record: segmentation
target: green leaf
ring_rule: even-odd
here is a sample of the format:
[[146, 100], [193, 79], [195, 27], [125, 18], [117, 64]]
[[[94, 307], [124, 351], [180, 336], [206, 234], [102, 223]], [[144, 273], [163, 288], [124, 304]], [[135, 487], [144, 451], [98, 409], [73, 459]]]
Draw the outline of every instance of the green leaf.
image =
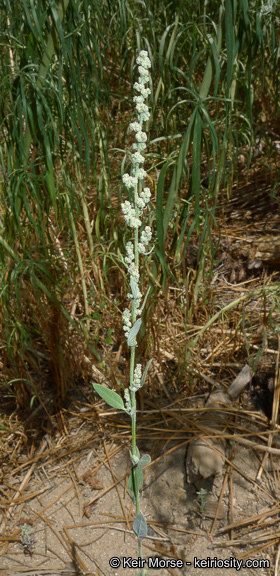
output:
[[201, 114], [201, 110], [197, 109], [196, 113], [194, 129], [193, 146], [193, 155], [192, 178], [191, 184], [192, 188], [192, 193], [195, 199], [195, 216], [198, 217], [200, 213], [200, 187], [201, 165], [202, 141], [202, 130], [203, 124]]
[[158, 178], [157, 188], [156, 207], [156, 216], [157, 234], [157, 238], [160, 252], [164, 255], [164, 242], [165, 238], [163, 222], [163, 202], [165, 181], [166, 173], [172, 162], [169, 160], [167, 160], [166, 163], [162, 169]]
[[138, 292], [138, 287], [134, 279], [132, 278], [131, 277], [130, 283], [132, 294], [134, 299], [137, 298]]
[[105, 344], [110, 345], [114, 343], [114, 341], [111, 337], [111, 334], [114, 333], [114, 329], [109, 329], [108, 332], [107, 336], [105, 340]]
[[127, 341], [129, 347], [130, 346], [131, 346], [140, 329], [141, 323], [141, 318], [139, 318], [135, 323], [131, 329], [129, 333]]
[[165, 258], [157, 248], [155, 248], [155, 253], [161, 263], [163, 276], [166, 278], [166, 274], [175, 282], [176, 282], [176, 278], [175, 277], [172, 273], [170, 268], [166, 262]]
[[140, 384], [140, 388], [144, 385], [148, 370], [153, 360], [154, 359], [150, 359], [147, 364], [145, 368], [144, 372], [142, 376]]
[[182, 176], [184, 172], [185, 167], [185, 163], [189, 149], [190, 143], [192, 136], [193, 125], [195, 118], [195, 114], [193, 113], [188, 125], [187, 132], [185, 133], [183, 142], [180, 149], [180, 152], [175, 164], [167, 199], [163, 217], [163, 230], [164, 240], [165, 240], [167, 233], [170, 220], [172, 216], [173, 209], [177, 198]]
[[101, 314], [97, 312], [93, 312], [92, 314], [91, 312], [91, 319], [100, 321], [102, 319], [102, 315]]
[[229, 97], [231, 84], [232, 75], [234, 70], [235, 47], [234, 30], [233, 5], [231, 0], [226, 0], [225, 5], [225, 36], [227, 52], [227, 78], [226, 97]]
[[[136, 490], [138, 491], [141, 487], [143, 483], [143, 472], [142, 468], [135, 467], [137, 485]], [[131, 493], [135, 495], [134, 485], [133, 476], [133, 470], [132, 470], [129, 477], [128, 486]]]
[[139, 538], [137, 539], [142, 539], [146, 537], [147, 535], [147, 524], [145, 519], [143, 515], [141, 514], [139, 514], [135, 519], [133, 524], [133, 528], [134, 534]]
[[93, 386], [95, 390], [102, 399], [110, 406], [117, 409], [125, 410], [124, 404], [122, 398], [115, 392], [101, 385], [97, 384], [93, 384]]
[[151, 458], [149, 454], [144, 454], [140, 459], [137, 465], [138, 468], [142, 468], [147, 465], [150, 464], [151, 460]]

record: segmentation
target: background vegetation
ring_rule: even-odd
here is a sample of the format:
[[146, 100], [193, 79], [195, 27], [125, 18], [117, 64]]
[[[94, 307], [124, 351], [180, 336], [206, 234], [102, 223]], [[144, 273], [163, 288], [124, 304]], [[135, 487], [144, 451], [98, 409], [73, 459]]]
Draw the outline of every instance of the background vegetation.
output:
[[[152, 288], [140, 337], [139, 351], [158, 348], [159, 328], [164, 306], [168, 308], [168, 291], [170, 286], [181, 295], [173, 300], [185, 328], [199, 319], [203, 326], [216, 311], [210, 292], [210, 286], [219, 230], [216, 215], [227, 203], [241, 164], [249, 169], [261, 141], [266, 140], [267, 151], [262, 163], [269, 174], [273, 197], [277, 204], [279, 170], [270, 134], [280, 138], [278, 98], [280, 17], [278, 2], [257, 0], [163, 1], [143, 0], [62, 0], [57, 3], [39, 0], [1, 0], [0, 101], [0, 270], [1, 296], [2, 402], [23, 407], [44, 403], [44, 392], [50, 392], [56, 404], [64, 400], [68, 390], [82, 378], [92, 378], [92, 365], [100, 365], [114, 384], [125, 384], [125, 379], [116, 381], [114, 359], [123, 342], [121, 312], [125, 306], [126, 283], [122, 259], [126, 235], [120, 208], [123, 191], [121, 175], [129, 161], [127, 150], [130, 142], [127, 128], [131, 118], [133, 85], [136, 71], [135, 60], [140, 49], [147, 50], [152, 63], [148, 156], [148, 177], [153, 194], [149, 217], [155, 240], [154, 253], [146, 263], [146, 280]], [[196, 241], [195, 265], [186, 265], [186, 257], [194, 237]], [[148, 316], [152, 305], [154, 312], [153, 320]], [[186, 351], [181, 345], [183, 362]]]

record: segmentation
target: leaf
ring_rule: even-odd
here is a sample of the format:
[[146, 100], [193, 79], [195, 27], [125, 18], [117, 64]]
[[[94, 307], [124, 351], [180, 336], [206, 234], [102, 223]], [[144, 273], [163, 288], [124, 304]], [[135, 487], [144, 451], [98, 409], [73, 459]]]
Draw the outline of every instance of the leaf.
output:
[[110, 345], [114, 343], [114, 341], [111, 337], [111, 334], [114, 333], [114, 329], [109, 329], [108, 332], [107, 336], [105, 340], [105, 344]]
[[225, 5], [225, 35], [227, 54], [227, 76], [226, 97], [229, 98], [230, 92], [231, 82], [232, 76], [234, 69], [235, 47], [234, 30], [233, 5], [231, 0], [226, 0]]
[[102, 399], [110, 406], [118, 409], [125, 410], [124, 404], [122, 399], [117, 393], [112, 390], [109, 389], [104, 386], [97, 384], [93, 384], [93, 386], [95, 390]]
[[139, 514], [135, 519], [133, 524], [133, 528], [134, 534], [139, 538], [137, 539], [142, 539], [146, 537], [147, 535], [147, 524], [145, 519], [143, 515], [141, 514]]
[[162, 272], [165, 277], [166, 277], [166, 272], [172, 280], [176, 282], [176, 278], [175, 277], [172, 273], [170, 268], [166, 262], [165, 258], [157, 248], [155, 248], [155, 253], [159, 260], [161, 264], [162, 268]]
[[100, 313], [96, 312], [92, 312], [91, 315], [91, 319], [95, 320], [99, 320], [98, 321], [102, 319], [102, 315]]
[[132, 278], [131, 277], [130, 283], [132, 294], [134, 299], [136, 299], [138, 295], [138, 287], [134, 279]]
[[190, 143], [192, 136], [193, 125], [195, 118], [195, 114], [193, 113], [188, 126], [187, 132], [185, 133], [183, 142], [180, 149], [179, 155], [174, 166], [172, 178], [169, 190], [165, 208], [163, 218], [163, 235], [165, 240], [167, 234], [169, 223], [171, 219], [174, 206], [177, 198], [182, 176], [184, 172], [185, 167], [185, 163], [189, 149]]
[[148, 370], [153, 360], [154, 359], [150, 359], [147, 364], [146, 366], [140, 382], [140, 388], [144, 385]]
[[[142, 468], [135, 467], [134, 469], [136, 474], [136, 479], [137, 485], [136, 489], [138, 492], [143, 483], [143, 472]], [[135, 495], [134, 485], [133, 476], [133, 470], [132, 470], [129, 477], [128, 486], [130, 491]]]
[[140, 329], [141, 323], [141, 318], [139, 318], [135, 323], [131, 329], [128, 336], [127, 340], [128, 346], [132, 346], [133, 341], [136, 337]]
[[202, 123], [201, 111], [197, 108], [196, 113], [194, 128], [193, 145], [193, 159], [192, 174], [191, 185], [192, 193], [195, 199], [195, 215], [198, 219], [200, 212], [200, 187], [201, 165], [202, 143], [203, 121]]
[[164, 255], [164, 241], [165, 239], [163, 223], [163, 205], [164, 189], [166, 172], [171, 164], [171, 161], [167, 161], [165, 165], [162, 169], [159, 176], [157, 186], [156, 209], [156, 216], [157, 234], [157, 238], [160, 252]]
[[143, 311], [145, 307], [146, 303], [151, 287], [152, 286], [149, 286], [144, 298], [144, 300], [140, 310], [141, 314], [141, 317], [143, 312]]
[[151, 460], [151, 458], [149, 454], [144, 454], [140, 459], [137, 465], [138, 468], [142, 468], [147, 465], [150, 464]]

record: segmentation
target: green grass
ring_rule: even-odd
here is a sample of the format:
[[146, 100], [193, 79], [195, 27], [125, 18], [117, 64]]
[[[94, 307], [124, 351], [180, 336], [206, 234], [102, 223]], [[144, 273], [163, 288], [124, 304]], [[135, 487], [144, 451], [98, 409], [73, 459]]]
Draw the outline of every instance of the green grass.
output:
[[[160, 288], [164, 291], [169, 281], [183, 283], [181, 266], [191, 235], [200, 232], [199, 268], [191, 307], [196, 307], [204, 276], [206, 254], [213, 262], [215, 256], [211, 235], [216, 226], [215, 213], [223, 199], [220, 193], [222, 187], [230, 194], [233, 173], [239, 150], [254, 143], [265, 101], [268, 110], [278, 111], [279, 68], [279, 6], [277, 2], [237, 1], [230, 0], [203, 2], [131, 0], [86, 1], [79, 5], [70, 0], [60, 0], [55, 7], [52, 2], [23, 0], [16, 12], [8, 0], [1, 3], [0, 98], [0, 249], [3, 351], [15, 367], [19, 356], [24, 363], [27, 346], [50, 348], [49, 331], [44, 324], [44, 316], [53, 330], [53, 310], [65, 319], [56, 334], [62, 350], [53, 361], [55, 370], [71, 361], [65, 344], [73, 330], [78, 342], [84, 342], [97, 361], [102, 360], [102, 350], [92, 341], [91, 316], [98, 311], [99, 301], [112, 298], [109, 282], [116, 284], [116, 299], [125, 299], [124, 278], [119, 259], [125, 243], [120, 206], [123, 193], [119, 164], [125, 173], [128, 160], [126, 153], [128, 142], [128, 102], [136, 74], [136, 54], [141, 49], [147, 50], [152, 63], [151, 80], [152, 94], [147, 163], [152, 192], [151, 213], [156, 239], [153, 262], [148, 272], [151, 289], [146, 306], [148, 310]], [[201, 187], [204, 165], [215, 174], [206, 190]], [[35, 330], [26, 311], [26, 303], [30, 299], [39, 324]], [[79, 304], [79, 313], [71, 317], [71, 309], [76, 298]], [[226, 170], [226, 160], [230, 161], [230, 171]], [[92, 285], [96, 297], [92, 301]]]

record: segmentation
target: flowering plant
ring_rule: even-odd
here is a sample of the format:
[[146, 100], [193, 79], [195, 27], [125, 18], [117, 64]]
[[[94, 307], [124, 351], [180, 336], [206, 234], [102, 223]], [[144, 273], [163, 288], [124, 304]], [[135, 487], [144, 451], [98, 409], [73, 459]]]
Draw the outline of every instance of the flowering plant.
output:
[[98, 384], [94, 385], [95, 390], [111, 406], [122, 409], [130, 415], [132, 423], [132, 448], [131, 455], [132, 469], [129, 480], [129, 487], [136, 506], [136, 517], [132, 528], [138, 539], [140, 557], [142, 558], [142, 540], [147, 534], [147, 526], [145, 518], [140, 512], [140, 495], [139, 490], [143, 482], [143, 467], [150, 463], [150, 456], [146, 454], [141, 457], [136, 444], [136, 392], [144, 385], [148, 369], [152, 360], [149, 361], [143, 373], [141, 364], [135, 365], [135, 355], [137, 343], [136, 339], [141, 325], [141, 318], [147, 295], [141, 307], [142, 296], [139, 285], [140, 275], [139, 254], [149, 254], [147, 248], [152, 236], [151, 228], [147, 226], [141, 230], [141, 216], [151, 197], [150, 189], [142, 184], [146, 174], [143, 166], [145, 158], [142, 154], [146, 147], [147, 136], [143, 129], [143, 123], [149, 119], [150, 115], [148, 107], [144, 102], [150, 93], [150, 89], [144, 86], [149, 80], [148, 70], [151, 64], [146, 51], [141, 51], [136, 61], [138, 65], [139, 77], [134, 86], [135, 91], [140, 93], [132, 98], [136, 105], [138, 119], [129, 125], [129, 129], [134, 132], [136, 142], [132, 143], [131, 164], [131, 174], [125, 173], [122, 177], [122, 181], [129, 192], [132, 188], [131, 201], [125, 200], [121, 205], [125, 221], [128, 227], [132, 229], [132, 241], [127, 242], [124, 263], [127, 268], [131, 292], [128, 293], [128, 297], [131, 301], [131, 306], [123, 311], [123, 327], [127, 343], [131, 350], [130, 359], [130, 383], [124, 394], [125, 403], [117, 393]]

